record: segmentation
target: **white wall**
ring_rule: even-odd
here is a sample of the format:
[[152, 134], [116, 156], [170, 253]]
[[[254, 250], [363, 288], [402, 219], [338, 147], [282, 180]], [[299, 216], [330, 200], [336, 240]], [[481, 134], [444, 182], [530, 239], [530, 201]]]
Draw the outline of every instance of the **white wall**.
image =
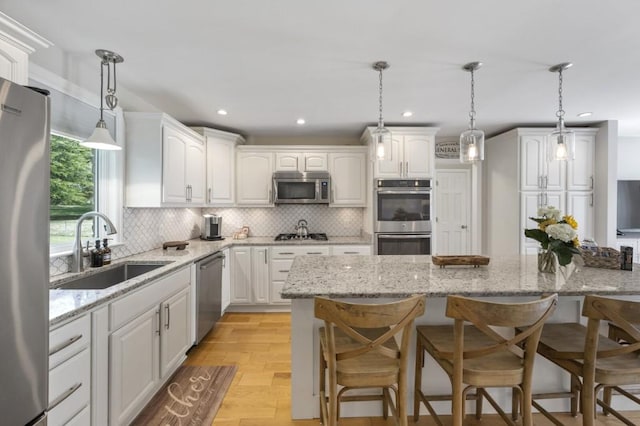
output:
[[617, 180], [640, 180], [640, 169], [639, 165], [640, 155], [640, 136], [636, 137], [618, 137], [617, 169]]
[[616, 243], [617, 204], [618, 152], [618, 121], [610, 120], [601, 123], [596, 137], [595, 156], [595, 174], [594, 201], [595, 239], [600, 246], [615, 247]]

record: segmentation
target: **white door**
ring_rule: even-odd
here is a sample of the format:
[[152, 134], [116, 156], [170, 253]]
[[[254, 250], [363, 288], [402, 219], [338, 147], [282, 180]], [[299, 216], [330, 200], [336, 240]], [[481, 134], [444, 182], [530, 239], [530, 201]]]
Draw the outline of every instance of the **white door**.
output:
[[188, 187], [188, 201], [193, 204], [204, 204], [205, 200], [206, 168], [206, 160], [205, 145], [198, 141], [191, 140], [188, 144], [186, 154], [185, 180]]
[[233, 141], [218, 139], [211, 137], [207, 137], [207, 180], [208, 184], [207, 195], [207, 203], [214, 205], [226, 205], [235, 203], [235, 145]]
[[253, 301], [256, 303], [269, 303], [269, 270], [268, 247], [254, 247], [252, 250], [252, 277]]
[[252, 302], [251, 289], [252, 278], [251, 273], [252, 268], [251, 259], [251, 247], [238, 247], [231, 250], [233, 264], [231, 270], [232, 278], [230, 302], [243, 304]]
[[471, 183], [469, 170], [436, 170], [436, 202], [435, 206], [436, 217], [437, 247], [436, 254], [443, 255], [470, 254], [470, 189]]
[[366, 205], [366, 158], [364, 153], [329, 153], [329, 169], [332, 181], [332, 189], [331, 206], [346, 207], [344, 206], [363, 207]]
[[375, 161], [375, 177], [382, 178], [397, 178], [402, 177], [404, 157], [402, 156], [403, 136], [396, 136], [392, 134], [391, 147], [385, 146], [385, 158], [381, 160], [377, 159], [375, 151], [376, 147], [373, 147], [373, 154]]
[[271, 197], [273, 160], [273, 154], [265, 152], [240, 152], [237, 156], [237, 204], [262, 205], [272, 205]]
[[574, 216], [578, 224], [578, 237], [581, 242], [584, 238], [594, 239], [594, 215], [593, 192], [567, 192], [567, 207], [566, 214]]
[[434, 154], [432, 137], [418, 136], [404, 136], [404, 176], [410, 178], [421, 178], [432, 177], [432, 158]]
[[162, 181], [163, 197], [162, 201], [165, 203], [185, 203], [187, 198], [187, 192], [185, 178], [185, 168], [188, 143], [183, 133], [169, 126], [165, 125], [163, 128], [163, 168]]
[[594, 166], [595, 144], [595, 137], [592, 135], [576, 135], [575, 145], [576, 159], [567, 163], [568, 177], [567, 190], [574, 190], [589, 191], [593, 190], [594, 180]]
[[190, 317], [189, 313], [190, 289], [186, 288], [161, 304], [161, 321], [160, 374], [163, 378], [181, 363], [185, 356], [186, 351], [190, 345], [189, 333]]

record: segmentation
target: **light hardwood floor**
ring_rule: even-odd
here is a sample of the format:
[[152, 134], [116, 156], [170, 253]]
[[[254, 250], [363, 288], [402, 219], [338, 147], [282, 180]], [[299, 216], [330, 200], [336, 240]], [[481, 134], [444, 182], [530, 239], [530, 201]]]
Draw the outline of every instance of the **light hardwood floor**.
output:
[[[319, 426], [319, 420], [291, 421], [290, 416], [290, 314], [286, 313], [231, 313], [225, 315], [217, 325], [189, 355], [186, 364], [195, 365], [238, 365], [238, 371], [213, 423], [213, 426]], [[342, 418], [339, 426], [386, 426], [394, 424], [393, 419], [389, 418], [388, 422], [381, 418]], [[501, 419], [486, 414], [481, 421], [476, 421], [469, 415], [465, 424], [489, 426], [504, 424]], [[598, 425], [618, 425], [623, 424], [614, 418], [598, 415]], [[573, 419], [570, 415], [560, 415], [561, 421], [568, 426], [581, 425], [581, 417]], [[421, 416], [420, 421], [414, 424], [410, 418], [409, 425], [430, 426], [436, 424], [427, 416]], [[541, 415], [536, 415], [534, 424], [543, 426], [553, 424]], [[640, 425], [640, 413], [634, 413], [633, 421]]]

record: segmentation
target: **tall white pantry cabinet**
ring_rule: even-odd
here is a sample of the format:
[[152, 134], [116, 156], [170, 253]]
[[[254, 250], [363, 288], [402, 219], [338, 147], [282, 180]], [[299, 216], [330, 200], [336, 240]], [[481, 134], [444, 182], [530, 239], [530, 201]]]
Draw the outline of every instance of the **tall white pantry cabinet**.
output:
[[573, 215], [578, 223], [579, 239], [594, 238], [594, 192], [595, 166], [594, 161], [596, 129], [588, 128], [573, 128], [576, 135], [576, 159], [568, 162], [548, 161], [547, 150], [548, 136], [553, 128], [517, 128], [486, 140], [483, 170], [484, 194], [483, 198], [484, 224], [483, 252], [490, 255], [509, 254], [536, 254], [540, 243], [524, 236], [524, 230], [538, 225], [529, 218], [537, 216], [537, 209], [542, 206], [553, 206], [560, 209], [561, 213]]

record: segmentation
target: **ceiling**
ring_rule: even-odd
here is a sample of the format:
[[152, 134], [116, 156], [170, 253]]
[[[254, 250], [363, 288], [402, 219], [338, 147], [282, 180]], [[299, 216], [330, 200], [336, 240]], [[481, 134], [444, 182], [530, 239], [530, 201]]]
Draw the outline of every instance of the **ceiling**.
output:
[[[71, 76], [76, 63], [96, 72], [89, 77], [98, 85], [99, 61], [93, 52], [98, 48], [116, 51], [126, 60], [118, 66], [118, 85], [183, 122], [233, 129], [249, 136], [359, 135], [366, 125], [375, 125], [378, 114], [378, 74], [370, 67], [377, 60], [388, 60], [390, 67], [384, 74], [383, 108], [386, 125], [430, 125], [442, 128], [438, 136], [455, 136], [467, 127], [470, 98], [470, 75], [461, 68], [467, 62], [482, 61], [484, 65], [476, 74], [477, 126], [490, 135], [520, 125], [553, 125], [558, 101], [558, 76], [547, 69], [554, 64], [571, 60], [575, 65], [564, 73], [564, 106], [568, 125], [583, 125], [608, 119], [619, 120], [619, 134], [625, 136], [640, 135], [640, 32], [637, 19], [640, 14], [640, 2], [633, 0], [540, 0], [534, 1], [472, 0], [326, 0], [322, 1], [116, 0], [101, 2], [82, 0], [0, 0], [0, 10], [50, 41], [63, 54], [62, 65]], [[49, 54], [38, 51], [32, 57], [36, 64]], [[405, 109], [414, 112], [409, 119], [400, 115]], [[581, 119], [576, 114], [587, 111], [594, 115]], [[225, 117], [215, 113], [221, 107], [229, 112]], [[304, 127], [296, 124], [298, 117], [306, 120]]]

